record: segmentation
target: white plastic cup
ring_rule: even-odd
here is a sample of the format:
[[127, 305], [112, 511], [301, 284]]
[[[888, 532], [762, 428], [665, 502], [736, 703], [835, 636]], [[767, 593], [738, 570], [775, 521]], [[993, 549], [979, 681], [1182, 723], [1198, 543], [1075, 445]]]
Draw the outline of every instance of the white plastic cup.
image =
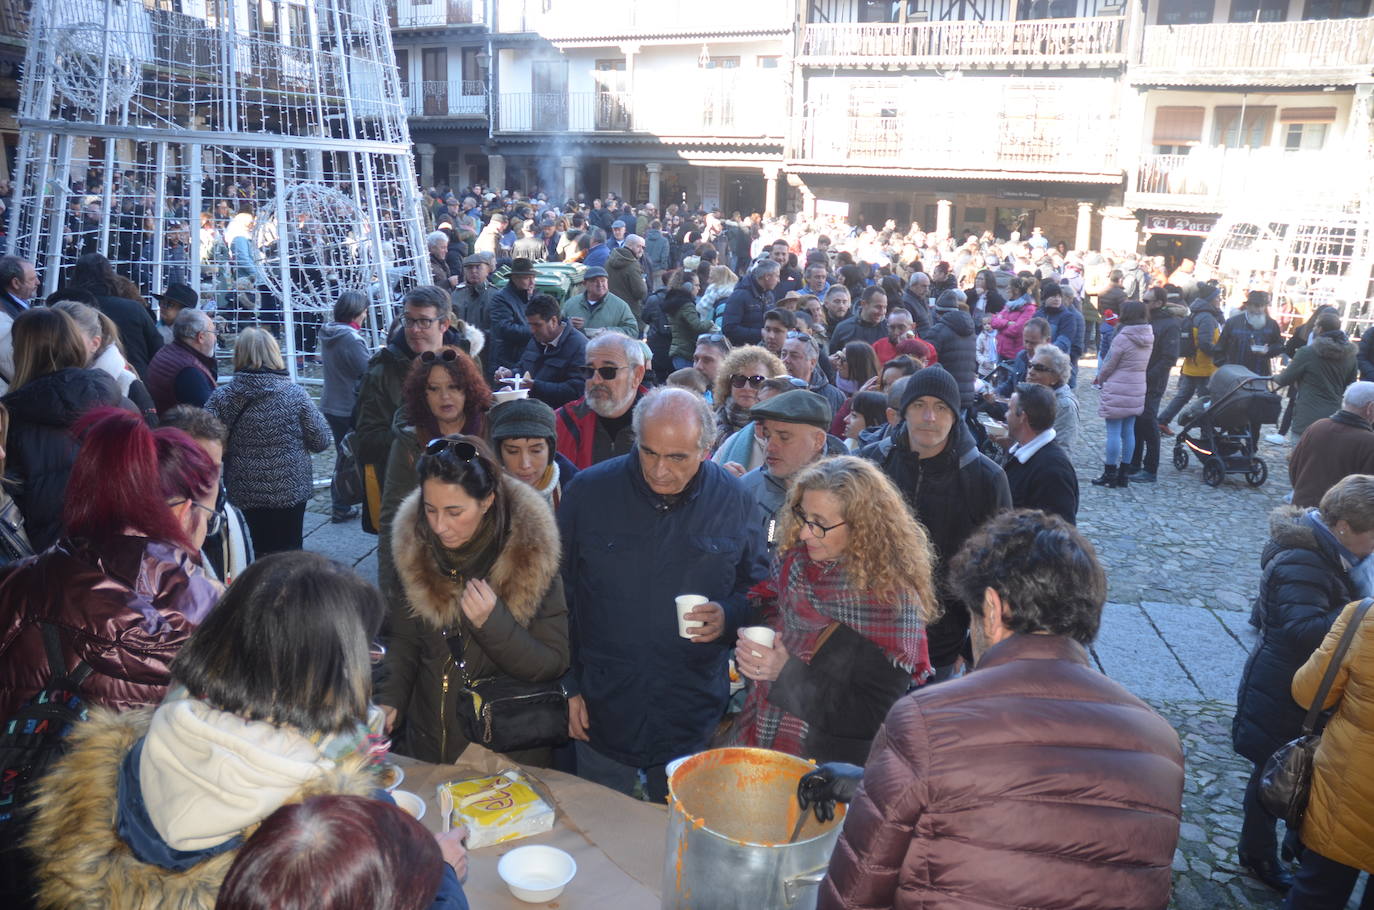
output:
[[675, 602], [678, 621], [679, 635], [684, 638], [693, 639], [688, 630], [705, 625], [704, 621], [687, 619], [685, 614], [709, 602], [709, 598], [701, 595], [691, 594], [677, 596]]
[[[743, 627], [740, 632], [745, 638], [762, 646], [771, 649], [774, 645], [776, 634], [773, 629], [761, 626]], [[762, 657], [760, 652], [751, 649], [754, 657]]]

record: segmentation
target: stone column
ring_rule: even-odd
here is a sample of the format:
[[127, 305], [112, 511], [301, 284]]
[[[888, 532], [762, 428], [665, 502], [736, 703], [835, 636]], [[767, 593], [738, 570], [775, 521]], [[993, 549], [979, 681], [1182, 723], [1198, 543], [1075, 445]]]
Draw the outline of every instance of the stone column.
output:
[[422, 188], [426, 189], [434, 185], [434, 160], [437, 148], [432, 144], [426, 143], [417, 143], [415, 147], [419, 161], [419, 172]]
[[1132, 253], [1136, 252], [1139, 241], [1139, 222], [1136, 214], [1132, 209], [1122, 206], [1109, 206], [1103, 209], [1101, 247], [1105, 250], [1116, 250]]
[[1085, 251], [1090, 248], [1092, 227], [1093, 204], [1089, 202], [1079, 202], [1077, 208], [1077, 220], [1075, 236], [1074, 249], [1078, 251]]
[[766, 218], [775, 214], [778, 176], [780, 169], [772, 165], [763, 169], [765, 180], [765, 195], [763, 213]]
[[661, 181], [662, 163], [651, 162], [645, 165], [648, 175], [648, 201], [654, 208], [656, 212], [660, 210]]
[[937, 211], [935, 231], [937, 235], [944, 237], [949, 236], [951, 232], [951, 218], [952, 202], [947, 199], [939, 199], [937, 202]]
[[488, 161], [489, 167], [488, 182], [490, 190], [497, 193], [506, 188], [506, 169], [504, 156], [499, 154], [488, 154]]
[[558, 201], [560, 205], [564, 202], [575, 198], [577, 191], [577, 158], [570, 156], [560, 157], [560, 164], [562, 175], [562, 190], [563, 198]]

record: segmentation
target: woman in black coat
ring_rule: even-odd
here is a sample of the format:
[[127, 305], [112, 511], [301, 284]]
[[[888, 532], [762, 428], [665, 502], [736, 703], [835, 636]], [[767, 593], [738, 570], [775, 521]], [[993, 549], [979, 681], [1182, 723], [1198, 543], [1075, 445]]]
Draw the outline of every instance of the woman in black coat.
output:
[[1359, 597], [1349, 568], [1374, 551], [1374, 475], [1350, 475], [1328, 491], [1315, 511], [1284, 506], [1270, 516], [1270, 538], [1261, 557], [1263, 576], [1255, 607], [1261, 621], [1261, 639], [1247, 661], [1240, 684], [1232, 730], [1234, 750], [1255, 764], [1243, 798], [1244, 818], [1239, 847], [1239, 859], [1259, 879], [1279, 891], [1286, 891], [1293, 881], [1278, 861], [1274, 818], [1258, 801], [1258, 785], [1263, 766], [1276, 749], [1300, 735], [1305, 709], [1292, 699], [1291, 686], [1294, 675], [1322, 641], [1343, 606]]
[[67, 485], [78, 446], [71, 434], [72, 425], [91, 408], [125, 403], [113, 378], [101, 370], [85, 369], [89, 354], [75, 321], [63, 311], [38, 306], [21, 314], [13, 324], [15, 373], [11, 391], [2, 399], [11, 416], [7, 450], [6, 472], [33, 548], [39, 552], [54, 543], [62, 533], [62, 510]]

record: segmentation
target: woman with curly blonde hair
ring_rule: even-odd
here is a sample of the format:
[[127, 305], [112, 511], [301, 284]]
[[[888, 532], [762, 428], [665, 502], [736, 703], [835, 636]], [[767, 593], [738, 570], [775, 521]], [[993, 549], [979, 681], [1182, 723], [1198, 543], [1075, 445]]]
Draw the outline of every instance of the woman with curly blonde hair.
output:
[[767, 379], [787, 374], [780, 359], [765, 348], [757, 345], [747, 345], [733, 348], [718, 369], [712, 400], [717, 403], [718, 443], [750, 423], [750, 410], [758, 401], [758, 391]]
[[816, 463], [795, 477], [782, 517], [781, 540], [771, 580], [758, 587], [767, 626], [776, 633], [773, 647], [764, 647], [741, 633], [734, 652], [739, 670], [752, 683], [732, 736], [733, 744], [775, 749], [822, 762], [838, 761], [862, 764], [887, 711], [912, 685], [921, 683], [931, 671], [925, 629], [935, 617], [936, 602], [932, 581], [933, 553], [927, 534], [909, 511], [898, 489], [879, 468], [858, 457], [840, 456]]

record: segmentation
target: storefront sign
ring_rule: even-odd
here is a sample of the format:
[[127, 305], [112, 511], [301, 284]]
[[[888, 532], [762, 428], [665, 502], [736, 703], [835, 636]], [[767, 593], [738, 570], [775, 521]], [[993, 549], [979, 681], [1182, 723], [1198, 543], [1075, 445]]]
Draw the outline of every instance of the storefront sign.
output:
[[999, 198], [1007, 199], [1028, 200], [1040, 200], [1042, 195], [1033, 191], [1011, 190], [1002, 190], [997, 193]]
[[1147, 233], [1198, 236], [1206, 236], [1216, 224], [1217, 218], [1204, 216], [1165, 214], [1146, 215], [1144, 228]]
[[817, 198], [815, 202], [815, 215], [820, 216], [831, 216], [845, 219], [849, 218], [850, 208], [849, 203], [836, 200], [830, 200]]

